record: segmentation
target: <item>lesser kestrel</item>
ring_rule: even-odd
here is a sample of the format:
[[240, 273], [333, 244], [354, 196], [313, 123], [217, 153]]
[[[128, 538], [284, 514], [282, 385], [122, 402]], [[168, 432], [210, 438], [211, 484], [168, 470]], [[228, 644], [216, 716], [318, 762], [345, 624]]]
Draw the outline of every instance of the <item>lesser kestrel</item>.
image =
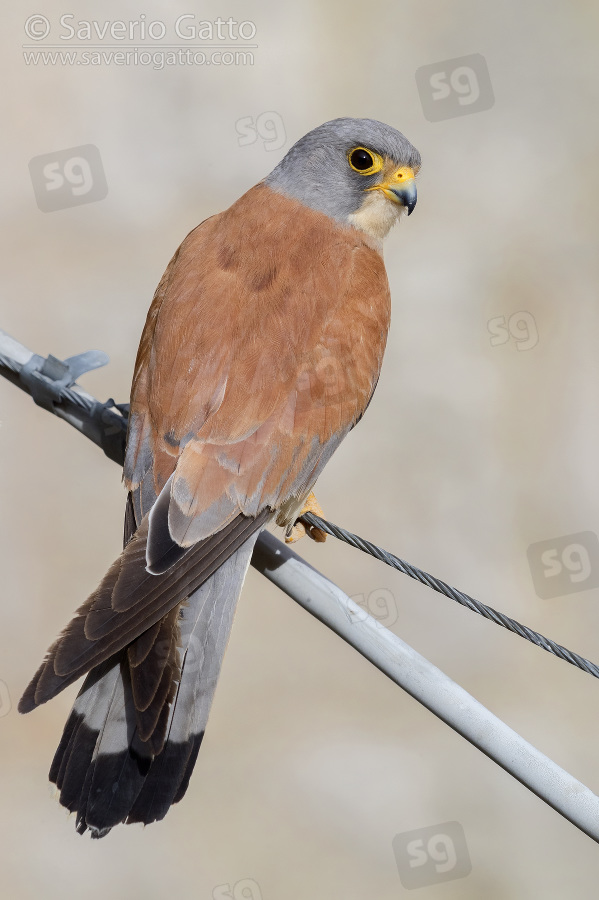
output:
[[124, 477], [127, 493], [124, 551], [49, 651], [19, 704], [26, 713], [88, 673], [69, 718], [49, 775], [60, 791], [60, 803], [77, 814], [77, 830], [100, 838], [119, 822], [154, 822], [184, 795], [201, 742], [241, 586], [260, 530], [273, 520], [290, 534], [324, 465], [367, 408], [379, 376], [390, 318], [390, 294], [381, 251], [382, 240], [405, 209], [410, 214], [416, 202], [415, 178], [420, 165], [420, 154], [400, 132], [375, 120], [343, 118], [326, 123], [299, 139], [273, 171], [225, 211], [206, 220], [186, 237], [169, 264], [155, 294], [142, 336], [134, 372]]

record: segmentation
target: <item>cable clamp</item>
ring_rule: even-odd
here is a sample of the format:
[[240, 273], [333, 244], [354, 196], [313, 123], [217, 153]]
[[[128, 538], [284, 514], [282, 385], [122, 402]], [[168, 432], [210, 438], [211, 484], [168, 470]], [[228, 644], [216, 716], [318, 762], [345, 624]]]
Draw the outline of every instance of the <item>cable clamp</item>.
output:
[[19, 375], [22, 382], [30, 393], [35, 403], [53, 413], [55, 404], [61, 401], [64, 390], [71, 387], [82, 374], [105, 365], [110, 361], [108, 355], [101, 351], [91, 350], [68, 358], [63, 361], [49, 354], [47, 358], [34, 354], [27, 363], [22, 366]]

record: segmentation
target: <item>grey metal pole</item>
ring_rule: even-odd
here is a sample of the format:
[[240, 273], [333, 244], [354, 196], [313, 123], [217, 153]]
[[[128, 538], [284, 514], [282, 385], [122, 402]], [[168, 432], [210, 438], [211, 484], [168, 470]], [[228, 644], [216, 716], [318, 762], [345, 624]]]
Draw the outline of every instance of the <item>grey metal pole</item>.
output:
[[[268, 532], [263, 532], [258, 539], [251, 564], [274, 584], [343, 639], [420, 703], [493, 760], [592, 839], [599, 842], [599, 797], [526, 741], [442, 672], [355, 603], [338, 587]], [[0, 373], [19, 385], [18, 371], [34, 354], [0, 330]], [[77, 389], [84, 406], [61, 410], [57, 407], [54, 411], [96, 443], [101, 444], [90, 410], [97, 401]], [[11, 363], [12, 371], [2, 370], [2, 358]]]
[[595, 841], [599, 842], [599, 797], [516, 733], [440, 670], [362, 609], [338, 587], [268, 532], [264, 532], [254, 552], [252, 564], [271, 581], [309, 612], [342, 638], [415, 699], [469, 741]]

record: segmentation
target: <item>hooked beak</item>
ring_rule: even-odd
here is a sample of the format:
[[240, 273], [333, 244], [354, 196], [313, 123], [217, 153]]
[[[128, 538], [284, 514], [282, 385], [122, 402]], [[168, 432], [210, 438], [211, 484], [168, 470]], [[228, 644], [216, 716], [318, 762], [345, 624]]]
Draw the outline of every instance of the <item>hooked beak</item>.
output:
[[409, 217], [416, 205], [417, 199], [417, 192], [415, 180], [415, 173], [411, 167], [404, 166], [395, 171], [387, 180], [366, 189], [368, 191], [377, 190], [381, 190], [388, 199], [405, 207]]

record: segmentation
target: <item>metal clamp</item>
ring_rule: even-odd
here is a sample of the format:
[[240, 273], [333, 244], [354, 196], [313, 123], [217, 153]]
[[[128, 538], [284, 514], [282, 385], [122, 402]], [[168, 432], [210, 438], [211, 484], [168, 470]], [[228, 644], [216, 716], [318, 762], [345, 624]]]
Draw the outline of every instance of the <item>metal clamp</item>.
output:
[[110, 361], [108, 355], [101, 351], [91, 350], [68, 358], [62, 361], [50, 354], [45, 358], [35, 354], [22, 366], [19, 374], [21, 380], [31, 395], [36, 404], [51, 412], [54, 412], [54, 404], [59, 403], [65, 390], [73, 385], [82, 374], [105, 365]]

